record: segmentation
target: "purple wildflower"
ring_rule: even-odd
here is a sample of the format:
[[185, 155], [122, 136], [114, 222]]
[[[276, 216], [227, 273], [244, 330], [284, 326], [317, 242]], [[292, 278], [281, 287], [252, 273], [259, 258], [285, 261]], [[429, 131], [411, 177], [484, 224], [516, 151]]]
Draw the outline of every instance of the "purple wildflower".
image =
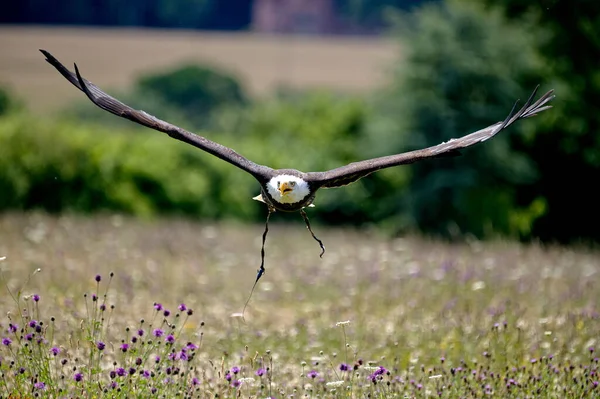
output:
[[39, 302], [40, 298], [41, 297], [37, 294], [34, 294], [32, 297], [35, 302]]
[[129, 345], [125, 343], [123, 343], [120, 347], [120, 348], [122, 351], [123, 352], [127, 352], [128, 348], [129, 350]]
[[156, 337], [162, 337], [164, 333], [163, 330], [159, 329], [155, 329], [153, 332], [153, 335]]
[[28, 323], [29, 325], [29, 327], [34, 328], [36, 327], [37, 323], [37, 321], [36, 320], [32, 320]]
[[105, 304], [101, 304], [100, 307], [100, 311], [104, 311], [106, 310], [106, 306]]
[[50, 349], [50, 353], [54, 356], [58, 356], [56, 355], [60, 354], [60, 350], [61, 351], [59, 347], [53, 347]]
[[156, 303], [155, 302], [154, 307], [157, 311], [161, 311], [163, 308], [162, 304], [158, 303]]
[[99, 274], [95, 276], [95, 280], [96, 282], [100, 282], [101, 280], [101, 274], [100, 276]]
[[26, 339], [24, 340], [31, 341], [33, 340], [33, 334], [31, 333], [27, 333], [29, 334], [26, 334], [24, 338]]
[[261, 377], [261, 376], [265, 375], [266, 371], [264, 368], [260, 368], [254, 373], [258, 376]]
[[340, 371], [347, 371], [349, 370], [349, 366], [345, 363], [341, 363], [339, 367]]
[[315, 370], [311, 370], [307, 375], [308, 377], [313, 379], [317, 377], [318, 376], [318, 372]]
[[166, 342], [170, 344], [173, 344], [175, 341], [175, 339], [173, 335], [169, 334], [165, 339]]
[[105, 344], [104, 342], [100, 341], [98, 341], [96, 345], [97, 347], [100, 351], [104, 350], [106, 345]]
[[237, 366], [235, 366], [231, 368], [231, 372], [234, 374], [236, 374], [240, 372], [240, 368]]
[[40, 390], [44, 390], [45, 388], [45, 383], [40, 381], [41, 382], [38, 382], [34, 384], [34, 388]]
[[125, 375], [126, 373], [125, 369], [121, 367], [120, 367], [116, 369], [116, 374], [121, 377]]
[[169, 316], [171, 312], [167, 309], [165, 309], [163, 313], [165, 317], [168, 317]]
[[84, 376], [80, 373], [76, 373], [73, 377], [73, 379], [77, 382], [78, 382], [82, 381], [83, 377]]
[[13, 333], [17, 332], [17, 331], [19, 328], [17, 324], [14, 324], [10, 323], [9, 326], [9, 331]]
[[193, 314], [193, 310], [192, 309], [188, 309], [187, 311], [187, 315], [190, 316]]
[[189, 360], [188, 359], [188, 355], [182, 350], [179, 354], [179, 359], [183, 361]]
[[233, 381], [231, 385], [232, 387], [236, 388], [240, 386], [241, 384], [241, 382], [240, 381], [236, 379], [236, 380]]
[[190, 342], [189, 341], [185, 348], [188, 350], [193, 350], [191, 351], [198, 349], [198, 346]]
[[159, 363], [161, 360], [160, 356], [157, 355], [155, 358], [155, 363]]
[[143, 370], [142, 373], [142, 377], [147, 379], [150, 378], [150, 372], [147, 370]]
[[198, 378], [194, 377], [192, 380], [192, 385], [196, 386], [200, 384], [200, 382]]
[[183, 303], [181, 303], [178, 307], [179, 310], [182, 311], [186, 311], [187, 309], [186, 305]]
[[227, 381], [231, 381], [232, 379], [232, 377], [230, 373], [228, 371], [225, 376], [225, 378]]
[[143, 329], [139, 329], [137, 332], [138, 336], [140, 336], [140, 337], [144, 335], [144, 333], [145, 333]]
[[113, 389], [113, 390], [118, 388], [119, 386], [117, 382], [116, 381], [112, 381], [110, 385], [111, 389]]
[[116, 378], [116, 371], [112, 370], [111, 370], [109, 374], [110, 378], [112, 379]]
[[2, 340], [2, 344], [6, 346], [9, 346], [12, 342], [12, 340], [11, 339], [7, 337], [8, 338], [3, 338]]

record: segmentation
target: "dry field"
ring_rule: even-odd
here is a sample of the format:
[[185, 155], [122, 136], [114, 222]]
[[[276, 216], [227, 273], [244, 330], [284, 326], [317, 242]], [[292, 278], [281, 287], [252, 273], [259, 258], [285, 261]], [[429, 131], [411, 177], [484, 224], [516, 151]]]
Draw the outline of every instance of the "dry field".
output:
[[384, 83], [386, 70], [398, 56], [397, 44], [385, 39], [369, 38], [333, 38], [268, 36], [244, 33], [213, 33], [192, 31], [127, 29], [15, 27], [0, 26], [0, 84], [8, 84], [36, 112], [51, 112], [79, 95], [45, 63], [38, 49], [47, 49], [67, 65], [77, 62], [86, 77], [104, 88], [128, 87], [138, 74], [167, 68], [187, 61], [195, 61], [217, 65], [235, 73], [243, 79], [250, 91], [256, 95], [265, 95], [281, 84], [297, 87], [321, 86], [349, 90], [362, 90], [374, 88]]
[[[291, 394], [334, 397], [453, 397], [590, 397], [598, 385], [596, 348], [599, 344], [600, 321], [597, 282], [600, 271], [599, 253], [586, 250], [524, 246], [503, 242], [450, 245], [417, 238], [384, 239], [372, 233], [313, 226], [328, 249], [323, 259], [318, 259], [319, 248], [302, 225], [280, 225], [287, 215], [276, 215], [267, 244], [267, 272], [259, 284], [242, 321], [239, 315], [254, 279], [258, 261], [262, 226], [198, 223], [176, 220], [141, 221], [117, 216], [55, 217], [39, 214], [0, 214], [0, 253], [2, 270], [0, 394], [4, 398], [19, 389], [73, 396], [95, 397], [103, 388], [115, 397], [146, 397], [153, 388], [168, 398], [178, 392], [197, 397], [287, 397]], [[172, 311], [168, 317], [153, 308], [156, 302]], [[177, 307], [182, 303], [195, 311], [190, 315]], [[18, 306], [8, 292], [21, 293]], [[114, 310], [98, 310], [103, 301]], [[159, 328], [166, 331], [163, 337], [151, 332]], [[115, 273], [105, 298], [110, 272]]]

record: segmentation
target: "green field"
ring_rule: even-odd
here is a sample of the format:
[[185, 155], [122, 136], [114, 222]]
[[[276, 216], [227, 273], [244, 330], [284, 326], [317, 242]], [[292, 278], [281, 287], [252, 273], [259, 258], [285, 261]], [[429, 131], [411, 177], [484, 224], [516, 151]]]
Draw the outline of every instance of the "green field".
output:
[[[90, 217], [5, 214], [0, 216], [0, 252], [4, 293], [1, 297], [2, 331], [1, 360], [0, 395], [34, 393], [62, 397], [96, 397], [104, 390], [113, 397], [148, 397], [154, 388], [161, 397], [238, 397], [433, 397], [590, 397], [598, 383], [596, 353], [600, 328], [596, 282], [600, 268], [598, 252], [502, 242], [447, 244], [414, 237], [387, 239], [370, 232], [313, 227], [328, 249], [323, 259], [318, 258], [319, 249], [302, 224], [277, 224], [290, 220], [289, 215], [275, 215], [267, 243], [267, 270], [247, 308], [245, 321], [239, 316], [254, 279], [259, 260], [261, 226], [201, 223], [170, 219], [143, 221], [110, 215]], [[197, 347], [191, 360], [178, 358], [189, 341]], [[153, 308], [158, 302], [173, 313], [167, 317]], [[192, 316], [176, 309], [182, 303], [193, 310]], [[149, 332], [159, 328], [166, 331], [164, 337], [155, 337]], [[32, 319], [43, 326], [37, 333], [29, 324]], [[135, 342], [131, 341], [140, 327], [146, 333]], [[171, 330], [175, 343], [163, 342]], [[122, 367], [126, 375], [110, 377]], [[18, 329], [11, 333], [9, 323], [17, 323]], [[18, 306], [7, 290], [16, 298], [21, 286]], [[97, 347], [99, 340], [107, 345], [101, 351]], [[105, 301], [107, 308], [103, 313], [98, 306]], [[114, 275], [104, 298], [111, 271]], [[39, 303], [30, 295], [39, 294]], [[129, 343], [126, 353], [120, 346]]]
[[242, 33], [210, 33], [206, 32], [148, 29], [58, 28], [0, 26], [0, 84], [9, 86], [22, 98], [33, 111], [46, 113], [58, 110], [70, 101], [81, 97], [44, 60], [38, 49], [46, 49], [68, 66], [76, 62], [88, 79], [105, 89], [127, 88], [140, 73], [152, 72], [192, 61], [214, 65], [237, 74], [254, 95], [267, 95], [281, 85], [296, 87], [324, 87], [357, 90], [371, 89], [384, 84], [387, 72], [398, 55], [397, 44], [390, 40], [382, 39], [349, 38], [283, 37]]

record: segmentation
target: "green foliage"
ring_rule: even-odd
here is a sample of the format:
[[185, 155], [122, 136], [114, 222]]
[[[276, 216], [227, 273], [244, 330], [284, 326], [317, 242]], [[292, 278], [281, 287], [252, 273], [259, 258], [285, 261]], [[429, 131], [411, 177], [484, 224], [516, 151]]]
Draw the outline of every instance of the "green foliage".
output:
[[[251, 200], [260, 190], [253, 178], [221, 160], [183, 143], [179, 143], [160, 133], [145, 129], [128, 129], [70, 122], [44, 123], [33, 121], [27, 115], [15, 116], [0, 120], [0, 209], [25, 209], [40, 208], [54, 212], [69, 210], [85, 212], [110, 210], [147, 216], [163, 213], [179, 213], [205, 218], [231, 217], [241, 220], [251, 220], [263, 214], [264, 206]], [[215, 119], [220, 131], [233, 133], [198, 133], [232, 148], [255, 161], [276, 168], [295, 168], [308, 171], [330, 169], [365, 157], [362, 134], [366, 111], [365, 104], [360, 99], [340, 97], [322, 91], [293, 96], [284, 101], [275, 100], [263, 102], [245, 110], [223, 109]], [[357, 222], [373, 219], [371, 204], [375, 202], [360, 182], [346, 189], [320, 193], [314, 215], [335, 222]]]
[[0, 116], [8, 113], [9, 112], [14, 111], [22, 107], [19, 101], [12, 95], [8, 89], [0, 86]]
[[190, 122], [199, 127], [207, 127], [207, 121], [213, 111], [224, 106], [233, 107], [239, 107], [247, 103], [247, 99], [241, 84], [234, 76], [211, 67], [196, 65], [186, 65], [166, 72], [146, 75], [139, 78], [136, 84], [136, 90], [141, 97], [153, 97], [170, 107], [180, 110]]
[[255, 210], [250, 202], [252, 178], [238, 173], [236, 169], [211, 156], [186, 145], [174, 142], [168, 137], [152, 132], [137, 133], [133, 131], [112, 132], [100, 126], [83, 126], [70, 123], [38, 123], [25, 116], [0, 118], [0, 209], [42, 209], [53, 212], [69, 210], [84, 212], [103, 210], [119, 211], [148, 217], [158, 213], [176, 213], [215, 218], [225, 215], [247, 219]]
[[600, 231], [592, 220], [600, 220], [600, 192], [594, 189], [600, 173], [600, 114], [597, 110], [600, 99], [600, 77], [598, 58], [600, 51], [600, 2], [589, 0], [576, 0], [569, 2], [550, 0], [535, 2], [519, 0], [508, 0], [501, 2], [487, 0], [483, 2], [490, 7], [499, 7], [515, 23], [526, 24], [530, 21], [545, 32], [545, 40], [539, 42], [538, 55], [543, 61], [545, 77], [557, 90], [556, 104], [550, 115], [540, 118], [519, 144], [519, 148], [527, 152], [539, 171], [539, 178], [522, 192], [523, 201], [527, 202], [541, 195], [547, 203], [548, 211], [533, 224], [533, 234], [546, 240], [558, 240], [565, 242], [578, 238], [600, 240]]
[[[283, 91], [278, 98], [259, 103], [243, 112], [223, 112], [218, 119], [220, 131], [236, 131], [239, 136], [244, 138], [243, 149], [245, 155], [258, 162], [276, 168], [291, 168], [307, 171], [327, 170], [369, 157], [374, 152], [370, 146], [372, 138], [366, 136], [366, 122], [370, 114], [370, 107], [364, 100], [345, 95], [337, 95], [330, 92], [316, 90], [304, 92]], [[315, 219], [330, 223], [355, 224], [378, 221], [388, 214], [389, 204], [381, 203], [381, 195], [392, 190], [400, 190], [404, 187], [406, 175], [401, 169], [377, 173], [342, 189], [320, 191], [315, 201], [316, 207], [309, 210]], [[380, 145], [381, 154], [388, 154], [390, 149]], [[243, 144], [236, 144], [241, 151]]]
[[[404, 135], [388, 140], [395, 148], [390, 152], [422, 148], [473, 132], [505, 118], [517, 98], [526, 98], [539, 81], [540, 62], [535, 53], [535, 42], [528, 33], [528, 27], [509, 24], [499, 12], [488, 12], [479, 6], [451, 0], [443, 4], [430, 4], [409, 15], [399, 16], [397, 23], [405, 61], [395, 69], [394, 83], [380, 101], [382, 113], [389, 122], [382, 127], [387, 129], [389, 125], [399, 127]], [[408, 192], [395, 192], [385, 200], [406, 206], [407, 213], [395, 212], [389, 216], [395, 219], [397, 229], [421, 229], [427, 232], [445, 235], [453, 235], [468, 232], [480, 237], [492, 234], [529, 235], [529, 226], [547, 210], [530, 202], [520, 203], [517, 188], [535, 181], [537, 174], [535, 166], [526, 155], [515, 150], [512, 145], [514, 138], [529, 129], [536, 121], [524, 121], [475, 149], [464, 150], [462, 157], [417, 163], [410, 167], [411, 174]], [[381, 139], [385, 140], [381, 128], [374, 128]]]

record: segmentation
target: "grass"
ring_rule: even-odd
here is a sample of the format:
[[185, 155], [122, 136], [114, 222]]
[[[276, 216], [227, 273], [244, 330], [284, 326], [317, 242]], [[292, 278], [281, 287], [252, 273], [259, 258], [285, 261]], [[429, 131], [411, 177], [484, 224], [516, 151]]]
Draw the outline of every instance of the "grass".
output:
[[[328, 249], [321, 260], [318, 246], [301, 224], [273, 224], [267, 243], [267, 272], [258, 285], [243, 321], [239, 315], [254, 279], [259, 260], [261, 226], [185, 222], [179, 219], [142, 221], [115, 216], [78, 217], [37, 214], [5, 214], [0, 216], [0, 252], [3, 282], [1, 299], [0, 392], [1, 397], [257, 397], [526, 397], [573, 398], [598, 396], [597, 354], [599, 324], [597, 279], [600, 266], [598, 252], [582, 249], [518, 245], [506, 242], [447, 244], [415, 237], [387, 239], [370, 232], [313, 227]], [[276, 215], [275, 222], [289, 220], [289, 215]]]
[[66, 28], [0, 26], [0, 83], [11, 87], [34, 112], [48, 114], [60, 109], [70, 101], [81, 99], [81, 95], [62, 79], [44, 60], [38, 49], [46, 49], [69, 67], [76, 61], [85, 76], [105, 90], [127, 88], [139, 74], [170, 68], [183, 62], [196, 61], [218, 66], [239, 75], [252, 94], [260, 96], [271, 93], [280, 85], [303, 88], [319, 86], [347, 90], [368, 90], [385, 83], [385, 70], [397, 59], [398, 49], [394, 41], [378, 38], [321, 38], [306, 36], [272, 36], [247, 33], [217, 33], [175, 30], [143, 29]]

